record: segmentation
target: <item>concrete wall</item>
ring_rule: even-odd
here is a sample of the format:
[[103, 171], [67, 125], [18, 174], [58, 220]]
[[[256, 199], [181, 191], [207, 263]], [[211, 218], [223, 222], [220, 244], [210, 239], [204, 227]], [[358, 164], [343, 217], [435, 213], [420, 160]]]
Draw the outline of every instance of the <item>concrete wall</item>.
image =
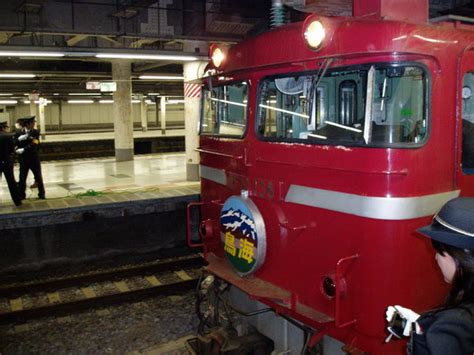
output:
[[[113, 104], [102, 104], [98, 103], [86, 104], [74, 104], [62, 103], [62, 124], [64, 129], [71, 125], [78, 126], [83, 126], [84, 129], [95, 126], [113, 124]], [[167, 114], [166, 116], [167, 126], [174, 126], [179, 125], [184, 126], [184, 104], [170, 104], [166, 106]], [[46, 125], [51, 129], [56, 130], [59, 123], [59, 104], [48, 104], [45, 108], [45, 113]], [[15, 105], [13, 110], [8, 110], [14, 123], [19, 118], [31, 115], [29, 104], [24, 104], [20, 103]], [[149, 125], [156, 123], [156, 117], [155, 104], [147, 105], [147, 117]], [[132, 112], [135, 125], [140, 125], [141, 121], [140, 114], [140, 103], [132, 104]]]

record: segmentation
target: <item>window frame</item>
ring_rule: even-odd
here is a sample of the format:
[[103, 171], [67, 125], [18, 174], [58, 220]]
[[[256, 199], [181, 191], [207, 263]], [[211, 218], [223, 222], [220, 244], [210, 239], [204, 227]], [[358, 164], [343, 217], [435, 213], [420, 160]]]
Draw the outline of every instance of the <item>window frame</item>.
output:
[[[314, 75], [318, 73], [318, 69], [306, 71], [300, 71], [281, 73], [274, 75], [269, 75], [259, 78], [256, 87], [257, 92], [256, 96], [255, 111], [255, 134], [258, 140], [267, 142], [288, 143], [308, 145], [331, 146], [345, 146], [365, 148], [393, 148], [412, 149], [419, 148], [425, 145], [429, 139], [431, 134], [432, 116], [431, 118], [432, 106], [432, 76], [431, 71], [427, 65], [421, 62], [415, 61], [402, 61], [398, 62], [372, 62], [336, 67], [332, 67], [327, 70], [326, 75], [332, 72], [358, 70], [365, 69], [368, 71], [373, 65], [375, 69], [387, 67], [417, 67], [421, 69], [425, 75], [424, 82], [425, 89], [424, 98], [425, 105], [424, 109], [424, 113], [426, 121], [426, 133], [423, 139], [418, 142], [406, 143], [407, 142], [389, 143], [381, 143], [359, 144], [356, 142], [351, 143], [339, 141], [329, 141], [319, 142], [307, 139], [266, 137], [259, 133], [260, 120], [259, 105], [261, 101], [261, 86], [264, 81], [294, 76]], [[339, 101], [337, 106], [339, 107]]]
[[[461, 88], [461, 111], [460, 109], [461, 117], [460, 121], [461, 129], [461, 150], [460, 169], [462, 174], [466, 176], [474, 176], [474, 167], [464, 167], [464, 124], [465, 126], [464, 119], [464, 106], [465, 104], [462, 97], [462, 91], [465, 86], [465, 79], [467, 74], [474, 75], [474, 69], [467, 69], [462, 73]], [[470, 99], [474, 97], [474, 94], [471, 93]]]
[[338, 107], [337, 114], [338, 114], [341, 121], [342, 117], [343, 105], [342, 99], [343, 93], [344, 92], [346, 88], [343, 87], [343, 85], [350, 83], [354, 85], [352, 88], [353, 94], [353, 103], [354, 103], [353, 107], [355, 108], [355, 112], [357, 112], [358, 105], [357, 98], [358, 91], [357, 88], [357, 84], [354, 80], [350, 79], [345, 79], [347, 80], [343, 80], [339, 85], [338, 90], [339, 101], [338, 99]]
[[250, 95], [251, 88], [250, 83], [250, 79], [246, 79], [244, 80], [234, 80], [226, 82], [218, 82], [217, 85], [212, 85], [212, 88], [227, 86], [231, 86], [237, 83], [246, 83], [247, 87], [247, 103], [245, 113], [245, 124], [244, 129], [241, 135], [220, 134], [216, 133], [207, 133], [202, 131], [202, 124], [204, 116], [204, 102], [205, 98], [204, 91], [209, 89], [207, 82], [204, 83], [201, 90], [200, 109], [198, 136], [208, 137], [225, 138], [240, 139], [244, 139], [248, 133], [249, 121], [249, 112], [250, 104], [249, 106], [250, 99], [251, 93]]

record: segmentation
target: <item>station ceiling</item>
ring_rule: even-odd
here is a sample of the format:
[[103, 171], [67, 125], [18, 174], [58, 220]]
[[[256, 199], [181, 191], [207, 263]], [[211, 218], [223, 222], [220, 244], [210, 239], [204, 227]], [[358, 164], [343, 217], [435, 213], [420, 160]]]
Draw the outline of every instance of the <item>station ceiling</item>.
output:
[[[210, 43], [236, 43], [245, 38], [267, 30], [269, 26], [271, 0], [108, 0], [2, 0], [0, 6], [0, 73], [35, 74], [33, 78], [0, 78], [0, 94], [10, 94], [14, 97], [23, 97], [27, 93], [36, 92], [47, 98], [65, 97], [72, 93], [86, 93], [86, 82], [111, 80], [111, 60], [94, 57], [98, 53], [147, 54], [174, 54], [194, 56], [207, 60], [207, 49]], [[133, 93], [138, 94], [158, 93], [164, 96], [183, 96], [183, 80], [140, 80], [141, 75], [166, 75], [183, 76], [183, 62], [166, 60], [139, 60], [131, 59]], [[353, 0], [295, 0], [283, 2], [293, 9], [317, 12], [330, 15], [337, 14], [350, 15]], [[459, 15], [474, 16], [474, 7], [469, 0], [430, 0], [430, 16], [451, 12]], [[29, 51], [43, 51], [67, 53], [65, 57], [25, 57], [20, 54]], [[292, 10], [287, 13], [294, 21], [304, 18], [304, 12]], [[2, 55], [2, 52], [17, 52], [13, 55]]]
[[[86, 92], [86, 82], [112, 80], [110, 59], [95, 58], [96, 53], [108, 53], [157, 55], [158, 54], [195, 56], [207, 61], [207, 49], [212, 42], [235, 43], [246, 37], [268, 28], [271, 0], [255, 1], [159, 0], [3, 0], [0, 5], [0, 73], [35, 74], [33, 78], [0, 78], [0, 93], [21, 97], [26, 93], [36, 92], [46, 98]], [[183, 80], [140, 80], [141, 75], [183, 76], [183, 61], [130, 59], [132, 67], [132, 79], [133, 93], [159, 93], [166, 96], [183, 96]], [[66, 53], [63, 57], [26, 57], [21, 54], [34, 51]], [[1, 55], [8, 51], [13, 55]]]

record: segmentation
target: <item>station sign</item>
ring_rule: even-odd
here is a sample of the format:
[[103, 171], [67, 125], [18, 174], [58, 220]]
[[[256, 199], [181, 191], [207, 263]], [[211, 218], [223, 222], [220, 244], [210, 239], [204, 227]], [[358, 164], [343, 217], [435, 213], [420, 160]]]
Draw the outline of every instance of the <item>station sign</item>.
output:
[[86, 89], [89, 90], [99, 90], [100, 88], [100, 82], [96, 81], [89, 81], [91, 82], [86, 82]]
[[103, 92], [114, 92], [117, 90], [117, 86], [116, 82], [101, 82], [100, 85], [100, 91]]
[[102, 92], [115, 92], [117, 88], [117, 86], [116, 82], [111, 81], [103, 82], [95, 81], [91, 81], [86, 83], [86, 89], [89, 90], [99, 90]]

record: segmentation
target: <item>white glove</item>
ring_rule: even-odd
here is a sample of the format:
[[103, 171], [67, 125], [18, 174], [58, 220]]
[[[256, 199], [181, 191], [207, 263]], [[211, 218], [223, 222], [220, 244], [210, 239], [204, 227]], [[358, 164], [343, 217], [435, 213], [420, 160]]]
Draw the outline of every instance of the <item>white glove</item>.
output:
[[407, 321], [403, 331], [403, 336], [409, 336], [413, 326], [413, 322], [415, 324], [415, 328], [417, 334], [421, 334], [422, 332], [420, 327], [418, 323], [416, 322], [420, 316], [419, 314], [410, 309], [397, 305], [393, 306], [388, 306], [386, 313], [386, 317], [387, 321], [391, 321], [395, 314], [395, 312], [398, 312], [402, 318], [406, 319]]
[[17, 154], [22, 154], [23, 153], [25, 149], [23, 148], [20, 148], [16, 149], [16, 151]]
[[28, 133], [21, 135], [18, 137], [18, 141], [23, 141], [27, 139], [28, 137]]

